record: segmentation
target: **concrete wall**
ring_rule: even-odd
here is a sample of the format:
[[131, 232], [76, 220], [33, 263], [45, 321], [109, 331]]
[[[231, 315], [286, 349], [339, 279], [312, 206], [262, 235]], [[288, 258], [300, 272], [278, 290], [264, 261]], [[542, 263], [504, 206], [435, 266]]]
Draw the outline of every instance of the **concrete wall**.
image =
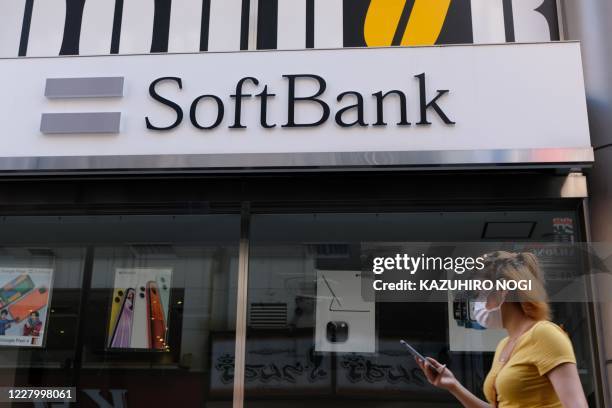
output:
[[[605, 0], [561, 0], [565, 40], [581, 40], [583, 56], [592, 143], [595, 149], [595, 166], [589, 177], [589, 186], [591, 194], [591, 213], [592, 241], [612, 243], [612, 40], [612, 2]], [[612, 342], [603, 339], [612, 339], [612, 303], [601, 303], [596, 305], [599, 312], [601, 357], [605, 365], [604, 374], [608, 373], [604, 383], [604, 390], [607, 394], [607, 406], [612, 403]]]

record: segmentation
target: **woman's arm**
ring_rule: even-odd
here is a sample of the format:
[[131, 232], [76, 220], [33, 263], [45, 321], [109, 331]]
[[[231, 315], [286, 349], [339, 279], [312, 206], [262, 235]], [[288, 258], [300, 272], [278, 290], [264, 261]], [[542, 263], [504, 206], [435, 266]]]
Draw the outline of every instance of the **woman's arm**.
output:
[[556, 367], [546, 374], [552, 384], [556, 393], [564, 407], [571, 408], [588, 408], [588, 406], [578, 374], [576, 364], [572, 363], [565, 363]]
[[416, 359], [417, 363], [430, 383], [434, 386], [448, 390], [465, 408], [491, 408], [491, 405], [481, 400], [473, 394], [460, 383], [449, 369], [432, 358], [427, 357], [427, 359], [433, 366], [426, 365], [422, 360]]

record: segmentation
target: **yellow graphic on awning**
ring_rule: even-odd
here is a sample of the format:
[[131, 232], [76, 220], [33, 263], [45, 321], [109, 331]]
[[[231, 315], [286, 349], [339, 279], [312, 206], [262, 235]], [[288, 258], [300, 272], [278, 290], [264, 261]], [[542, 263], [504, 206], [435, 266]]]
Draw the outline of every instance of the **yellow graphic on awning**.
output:
[[[404, 46], [425, 45], [431, 45], [435, 44], [443, 28], [452, 0], [415, 0], [400, 44]], [[364, 29], [364, 36], [368, 46], [388, 46], [393, 44], [393, 40], [408, 0], [372, 0], [367, 12]]]
[[393, 39], [403, 11], [405, 6], [406, 0], [372, 0], [368, 9], [365, 22], [364, 33], [367, 46], [388, 46], [392, 45]]

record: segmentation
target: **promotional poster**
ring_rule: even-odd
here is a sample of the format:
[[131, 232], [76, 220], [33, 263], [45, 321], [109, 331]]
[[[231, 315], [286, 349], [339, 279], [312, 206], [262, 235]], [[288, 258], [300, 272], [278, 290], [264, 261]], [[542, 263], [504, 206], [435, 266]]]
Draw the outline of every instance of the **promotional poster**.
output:
[[0, 346], [19, 347], [43, 347], [52, 288], [53, 269], [41, 268], [0, 268]]
[[117, 268], [115, 274], [114, 288], [111, 306], [107, 345], [108, 349], [135, 349], [163, 351], [167, 349], [168, 314], [172, 269], [134, 268]]
[[319, 352], [351, 352], [374, 353], [376, 349], [375, 302], [366, 301], [361, 295], [361, 271], [355, 271], [317, 270], [317, 290], [315, 340], [315, 350]]
[[474, 314], [474, 302], [465, 300], [461, 301], [448, 301], [448, 315], [449, 327], [448, 325], [449, 347], [452, 352], [494, 352], [499, 341], [507, 335], [503, 329], [486, 329], [479, 325]]

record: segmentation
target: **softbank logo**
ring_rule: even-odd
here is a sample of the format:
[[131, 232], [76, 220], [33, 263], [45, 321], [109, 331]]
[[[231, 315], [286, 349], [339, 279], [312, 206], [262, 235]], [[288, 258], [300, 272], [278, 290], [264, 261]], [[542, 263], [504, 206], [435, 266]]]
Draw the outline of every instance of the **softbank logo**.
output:
[[[287, 74], [282, 76], [286, 83], [279, 91], [287, 92], [287, 101], [284, 109], [287, 114], [282, 122], [268, 115], [273, 98], [277, 95], [268, 84], [263, 84], [255, 77], [244, 77], [238, 80], [233, 90], [226, 89], [224, 95], [205, 93], [195, 98], [188, 107], [189, 119], [193, 127], [202, 131], [210, 131], [223, 124], [227, 105], [233, 105], [233, 118], [226, 124], [228, 129], [245, 129], [250, 125], [243, 122], [243, 103], [249, 99], [259, 99], [259, 124], [263, 129], [318, 127], [329, 121], [344, 129], [358, 127], [381, 127], [392, 126], [403, 127], [432, 125], [431, 118], [435, 114], [441, 123], [448, 125], [455, 124], [443, 108], [444, 97], [451, 91], [439, 88], [434, 94], [428, 92], [426, 72], [411, 78], [416, 88], [407, 81], [403, 84], [410, 89], [373, 90], [363, 94], [357, 91], [345, 91], [339, 94], [328, 95], [326, 78], [313, 74]], [[44, 134], [116, 134], [120, 132], [121, 112], [63, 112], [59, 113], [42, 113], [40, 131]], [[79, 78], [50, 78], [46, 80], [45, 96], [49, 99], [71, 100], [89, 98], [123, 98], [124, 77], [83, 77]], [[183, 80], [179, 77], [159, 77], [149, 84], [149, 94], [152, 100], [174, 111], [174, 121], [165, 123], [145, 115], [146, 128], [155, 131], [169, 131], [182, 124], [186, 112], [178, 103], [159, 93], [158, 84], [165, 82], [174, 82], [179, 93], [183, 88]], [[318, 109], [318, 116], [304, 119], [300, 114], [306, 103]], [[315, 83], [316, 91], [304, 95], [300, 90], [303, 82]], [[415, 121], [409, 120], [408, 107], [411, 103], [417, 107]], [[385, 111], [391, 103], [396, 105], [395, 118], [389, 118]], [[213, 102], [212, 106], [200, 106], [204, 100]], [[368, 109], [376, 114], [365, 115]]]
[[[158, 84], [165, 82], [174, 83], [178, 93], [183, 89], [183, 79], [179, 77], [163, 77], [155, 79], [149, 86], [149, 94], [152, 99], [175, 112], [175, 121], [164, 123], [148, 116], [144, 118], [148, 130], [165, 131], [173, 129], [182, 124], [186, 109], [189, 113], [189, 119], [193, 127], [199, 130], [208, 131], [215, 129], [224, 122], [227, 103], [233, 105], [233, 122], [226, 123], [228, 129], [245, 129], [250, 125], [242, 122], [243, 102], [249, 99], [259, 100], [259, 127], [267, 129], [276, 128], [304, 128], [321, 126], [330, 121], [334, 121], [337, 126], [344, 129], [358, 127], [384, 127], [388, 125], [389, 118], [385, 115], [385, 111], [390, 103], [394, 103], [399, 113], [393, 120], [395, 126], [399, 127], [432, 125], [431, 118], [435, 112], [442, 123], [453, 126], [455, 123], [442, 108], [445, 95], [449, 94], [449, 89], [438, 89], [434, 95], [428, 90], [426, 72], [408, 78], [414, 82], [415, 88], [407, 81], [398, 89], [369, 91], [365, 93], [349, 90], [337, 94], [329, 95], [326, 78], [313, 74], [289, 74], [281, 75], [287, 85], [277, 90], [286, 93], [286, 119], [282, 122], [268, 117], [269, 109], [277, 95], [276, 90], [252, 76], [243, 77], [237, 81], [234, 90], [226, 90], [225, 95], [207, 93], [196, 97], [187, 108], [159, 93]], [[300, 115], [305, 103], [318, 108], [318, 116], [305, 121]], [[316, 91], [305, 95], [300, 91], [302, 82], [309, 82], [311, 86], [315, 83]], [[409, 104], [419, 107], [415, 122], [409, 121], [408, 109]], [[208, 107], [205, 113], [200, 105], [205, 100], [212, 102], [212, 110]], [[207, 121], [202, 120], [203, 113], [207, 114]], [[366, 115], [368, 109], [376, 115]]]
[[[120, 132], [121, 112], [64, 112], [60, 113], [42, 113], [41, 119], [40, 130], [43, 134], [115, 134]], [[84, 77], [82, 78], [48, 78], [46, 82], [45, 93], [46, 98], [53, 100], [63, 99], [67, 100], [99, 98], [123, 98], [124, 77]]]

